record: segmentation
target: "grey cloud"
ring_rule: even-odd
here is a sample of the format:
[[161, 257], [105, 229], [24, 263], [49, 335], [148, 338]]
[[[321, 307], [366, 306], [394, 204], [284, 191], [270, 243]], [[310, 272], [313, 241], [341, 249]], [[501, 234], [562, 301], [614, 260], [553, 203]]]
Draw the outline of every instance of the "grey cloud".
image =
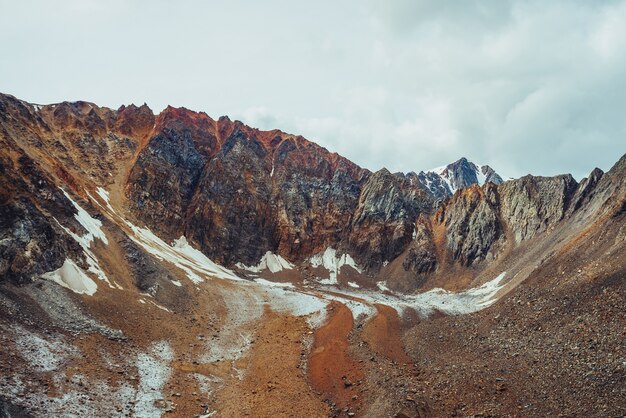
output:
[[571, 172], [579, 179], [596, 166], [606, 169], [625, 152], [626, 122], [622, 116], [626, 103], [626, 1], [449, 1], [377, 0], [336, 2], [324, 1], [307, 6], [276, 0], [267, 3], [236, 1], [224, 3], [194, 0], [174, 3], [161, 0], [110, 1], [76, 0], [61, 2], [0, 0], [0, 90], [37, 103], [84, 99], [112, 107], [131, 102], [146, 103], [158, 111], [169, 104], [205, 111], [213, 116], [227, 114], [264, 129], [276, 128], [302, 135], [369, 168], [407, 171], [431, 168], [465, 156], [480, 163], [489, 163], [505, 176], [548, 175]]

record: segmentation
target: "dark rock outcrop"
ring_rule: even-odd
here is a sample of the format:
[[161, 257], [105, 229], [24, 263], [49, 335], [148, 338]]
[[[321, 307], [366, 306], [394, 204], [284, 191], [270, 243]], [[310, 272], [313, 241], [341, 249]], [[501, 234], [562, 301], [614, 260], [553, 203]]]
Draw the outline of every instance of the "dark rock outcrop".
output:
[[367, 268], [376, 268], [386, 261], [392, 260], [402, 253], [410, 241], [414, 224], [418, 214], [429, 210], [430, 201], [426, 197], [422, 190], [411, 186], [406, 179], [402, 180], [383, 169], [369, 177], [362, 190], [357, 207], [352, 220], [349, 247], [355, 250], [356, 254]]
[[127, 191], [131, 210], [141, 215], [142, 220], [152, 226], [158, 225], [159, 230], [173, 237], [183, 228], [185, 213], [193, 195], [199, 177], [206, 160], [197, 150], [190, 131], [184, 130], [165, 129], [151, 140], [139, 155], [130, 173], [127, 184]]
[[6, 280], [18, 284], [25, 284], [37, 276], [60, 267], [66, 258], [70, 257], [82, 261], [82, 252], [78, 244], [63, 231], [58, 222], [63, 221], [73, 225], [73, 207], [49, 177], [41, 171], [36, 163], [22, 152], [9, 140], [0, 138], [0, 145], [5, 152], [11, 149], [14, 154], [20, 155], [15, 162], [6, 155], [0, 155], [0, 281]]

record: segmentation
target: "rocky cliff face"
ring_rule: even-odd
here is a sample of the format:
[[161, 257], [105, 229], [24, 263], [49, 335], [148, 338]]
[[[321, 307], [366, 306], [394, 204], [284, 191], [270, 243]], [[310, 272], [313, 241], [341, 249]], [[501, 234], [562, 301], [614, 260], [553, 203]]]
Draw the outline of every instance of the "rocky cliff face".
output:
[[412, 225], [419, 213], [432, 210], [432, 198], [418, 186], [408, 181], [400, 181], [386, 170], [374, 174], [304, 139], [278, 131], [262, 132], [224, 118], [217, 122], [202, 114], [169, 108], [158, 117], [156, 134], [140, 152], [127, 181], [127, 193], [131, 209], [137, 217], [172, 239], [184, 235], [197, 242], [206, 253], [220, 262], [254, 264], [268, 251], [276, 252], [293, 261], [301, 261], [329, 247], [340, 248], [352, 254], [365, 266], [376, 268], [384, 261], [398, 255], [410, 240]]
[[514, 181], [508, 182], [499, 188], [499, 192], [502, 198], [502, 217], [507, 220], [508, 227], [517, 243], [543, 232], [563, 218], [569, 206], [572, 197], [576, 190], [578, 185], [571, 175], [566, 175], [549, 178], [526, 176]]
[[[594, 169], [588, 178], [583, 179], [579, 184], [569, 175], [550, 177], [527, 176], [498, 185], [488, 183], [481, 187], [474, 185], [458, 192], [443, 204], [431, 220], [434, 228], [442, 227], [445, 231], [445, 246], [449, 261], [457, 262], [466, 267], [485, 261], [494, 260], [506, 246], [515, 247], [521, 243], [552, 230], [563, 220], [569, 218], [577, 219], [585, 207], [595, 211], [604, 206], [611, 207], [612, 196], [621, 196], [626, 172], [621, 159], [606, 176], [600, 169]], [[431, 249], [426, 259], [436, 257], [435, 248], [432, 244]], [[613, 202], [613, 206], [619, 207], [619, 202]], [[440, 264], [446, 260], [439, 260]]]
[[402, 180], [383, 169], [373, 174], [363, 187], [351, 224], [350, 244], [349, 249], [357, 254], [367, 268], [378, 268], [384, 263], [394, 259], [404, 250], [411, 240], [416, 218], [421, 213], [429, 213], [431, 203], [420, 189], [413, 187], [409, 181]]
[[436, 217], [435, 222], [444, 225], [446, 232], [446, 240], [452, 259], [459, 262], [465, 266], [470, 266], [476, 261], [485, 259], [494, 245], [503, 235], [503, 228], [501, 224], [499, 215], [500, 199], [496, 185], [489, 183], [483, 188], [475, 185], [456, 194], [452, 200], [440, 210]]

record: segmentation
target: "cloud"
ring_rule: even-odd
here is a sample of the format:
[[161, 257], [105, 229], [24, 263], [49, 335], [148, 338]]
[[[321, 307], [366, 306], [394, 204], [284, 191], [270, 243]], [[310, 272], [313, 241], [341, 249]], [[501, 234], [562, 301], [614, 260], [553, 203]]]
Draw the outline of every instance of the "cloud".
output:
[[144, 103], [158, 110], [169, 104], [205, 111], [213, 116], [227, 114], [264, 129], [276, 128], [302, 135], [374, 171], [384, 166], [393, 171], [425, 170], [463, 157], [491, 165], [507, 177], [527, 174], [552, 175], [569, 171], [580, 179], [596, 166], [606, 169], [625, 152], [626, 122], [622, 115], [626, 100], [626, 1], [525, 1], [517, 0], [469, 1], [377, 0], [336, 2], [324, 1], [305, 6], [279, 0], [266, 4], [232, 1], [227, 4], [190, 0], [183, 6], [162, 0], [106, 3], [96, 1], [55, 3], [40, 1], [11, 2], [0, 0], [3, 13], [0, 17], [0, 90], [34, 102], [85, 99], [113, 107], [129, 102]]

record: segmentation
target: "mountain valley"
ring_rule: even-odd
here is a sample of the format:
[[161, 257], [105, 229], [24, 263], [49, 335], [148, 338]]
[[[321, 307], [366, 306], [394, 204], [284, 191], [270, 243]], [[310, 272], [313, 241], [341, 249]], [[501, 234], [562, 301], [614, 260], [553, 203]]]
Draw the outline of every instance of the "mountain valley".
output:
[[37, 105], [0, 93], [0, 416], [37, 416], [326, 417], [537, 416], [624, 416], [626, 412], [626, 154], [616, 149], [616, 164], [606, 173], [597, 168], [579, 182], [568, 174], [551, 177], [529, 175], [505, 181], [494, 169], [462, 158], [442, 168], [405, 173], [372, 172], [306, 139], [277, 130], [261, 131], [224, 116], [214, 120], [205, 113], [170, 107], [155, 115], [147, 105], [108, 109], [86, 101]]

